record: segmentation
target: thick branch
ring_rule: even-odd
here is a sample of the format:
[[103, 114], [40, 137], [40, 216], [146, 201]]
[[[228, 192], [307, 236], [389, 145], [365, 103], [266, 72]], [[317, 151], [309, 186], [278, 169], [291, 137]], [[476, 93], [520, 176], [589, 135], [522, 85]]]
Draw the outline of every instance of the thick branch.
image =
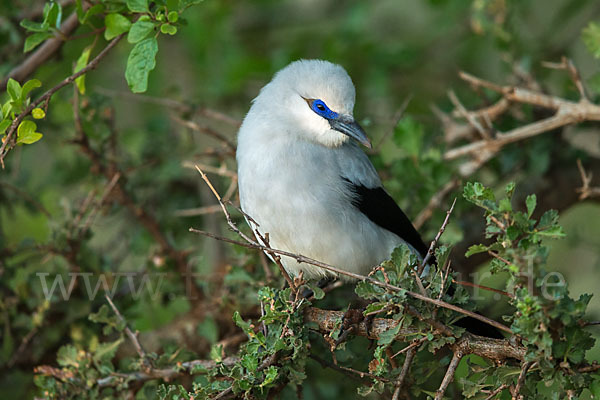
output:
[[[488, 359], [500, 361], [510, 358], [523, 360], [526, 351], [524, 347], [512, 343], [508, 340], [504, 339], [497, 339], [482, 337], [466, 333], [460, 340], [460, 350], [464, 355], [469, 354], [475, 354]], [[317, 324], [319, 331], [324, 333], [328, 333], [336, 329], [340, 320], [343, 316], [345, 312], [339, 311], [322, 310], [318, 308], [310, 307], [305, 312], [304, 317], [306, 322], [312, 322]], [[376, 339], [384, 332], [394, 328], [399, 324], [399, 321], [383, 318], [374, 318], [370, 324], [366, 320], [358, 323], [353, 333], [356, 335]], [[413, 338], [419, 331], [413, 328], [401, 328], [398, 333], [398, 337]]]

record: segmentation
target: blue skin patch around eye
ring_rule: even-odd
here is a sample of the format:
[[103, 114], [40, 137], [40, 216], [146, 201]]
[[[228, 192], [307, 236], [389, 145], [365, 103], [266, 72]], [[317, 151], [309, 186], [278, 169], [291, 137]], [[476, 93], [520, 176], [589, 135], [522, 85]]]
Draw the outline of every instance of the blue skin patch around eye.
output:
[[334, 119], [338, 117], [338, 113], [335, 112], [329, 109], [327, 105], [322, 100], [318, 99], [315, 99], [310, 105], [311, 109], [317, 114], [329, 120]]

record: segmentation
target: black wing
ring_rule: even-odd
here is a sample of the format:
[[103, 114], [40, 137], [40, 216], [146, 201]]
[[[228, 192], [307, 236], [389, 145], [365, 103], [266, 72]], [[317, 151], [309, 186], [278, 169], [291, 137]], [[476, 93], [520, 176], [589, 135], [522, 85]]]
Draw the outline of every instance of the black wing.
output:
[[400, 208], [393, 199], [382, 187], [370, 188], [353, 183], [348, 178], [343, 178], [348, 184], [351, 189], [356, 195], [352, 202], [355, 206], [373, 222], [383, 228], [396, 234], [419, 252], [422, 257], [426, 255], [428, 248], [423, 241], [420, 235], [414, 227], [409, 219]]

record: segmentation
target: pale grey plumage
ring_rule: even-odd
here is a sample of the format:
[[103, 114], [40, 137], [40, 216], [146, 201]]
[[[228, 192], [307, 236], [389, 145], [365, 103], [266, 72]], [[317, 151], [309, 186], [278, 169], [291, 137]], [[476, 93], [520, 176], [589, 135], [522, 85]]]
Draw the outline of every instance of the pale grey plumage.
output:
[[[404, 242], [399, 236], [373, 222], [352, 203], [358, 194], [350, 189], [348, 181], [366, 188], [379, 188], [381, 182], [371, 162], [356, 142], [332, 127], [328, 120], [315, 113], [307, 103], [307, 99], [320, 99], [347, 121], [353, 121], [355, 90], [351, 79], [342, 67], [325, 61], [303, 60], [292, 63], [277, 73], [271, 82], [264, 87], [254, 101], [239, 131], [237, 153], [240, 198], [242, 209], [258, 223], [261, 234], [269, 233], [271, 247], [305, 255], [351, 272], [366, 274], [376, 265], [388, 258], [395, 247]], [[317, 278], [330, 275], [324, 270], [283, 257], [282, 262], [289, 274], [296, 275], [303, 269], [305, 278]]]

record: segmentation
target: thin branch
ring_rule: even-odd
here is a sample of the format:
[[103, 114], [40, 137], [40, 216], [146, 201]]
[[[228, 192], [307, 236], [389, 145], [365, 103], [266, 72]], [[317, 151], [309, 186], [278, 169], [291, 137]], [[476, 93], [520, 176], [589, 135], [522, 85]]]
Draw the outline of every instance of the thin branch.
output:
[[50, 212], [38, 201], [30, 195], [25, 191], [7, 182], [0, 181], [0, 186], [3, 186], [11, 190], [21, 197], [26, 201], [30, 203], [34, 206], [47, 217], [51, 218]]
[[508, 385], [506, 384], [502, 384], [496, 389], [492, 392], [490, 394], [485, 400], [491, 400], [500, 393], [508, 387]]
[[518, 378], [517, 383], [512, 394], [512, 400], [517, 400], [523, 396], [519, 396], [520, 391], [522, 386], [524, 383], [527, 372], [533, 364], [533, 362], [524, 362]]
[[4, 159], [9, 150], [13, 148], [16, 144], [15, 135], [18, 127], [25, 117], [31, 113], [31, 111], [39, 105], [50, 100], [54, 93], [73, 82], [79, 77], [96, 68], [98, 64], [108, 53], [126, 34], [121, 34], [108, 43], [104, 49], [91, 61], [83, 68], [77, 72], [69, 76], [52, 88], [47, 91], [41, 96], [30, 104], [26, 109], [15, 118], [6, 133], [5, 139], [0, 148], [0, 163], [4, 169]]
[[171, 119], [183, 126], [192, 130], [212, 137], [224, 145], [228, 150], [231, 154], [235, 154], [236, 148], [235, 144], [228, 139], [220, 133], [213, 129], [207, 126], [201, 125], [193, 121], [185, 120], [175, 115], [171, 115]]
[[414, 347], [409, 349], [407, 354], [401, 371], [395, 385], [395, 390], [393, 394], [392, 400], [398, 400], [399, 395], [402, 387], [408, 375], [409, 370], [415, 355], [416, 355], [416, 348]]
[[137, 331], [134, 333], [127, 325], [126, 321], [120, 312], [117, 308], [108, 294], [105, 294], [105, 298], [121, 323], [125, 326], [124, 330], [134, 346], [147, 372], [152, 369], [148, 361], [145, 351], [141, 345], [138, 338], [139, 332]]
[[453, 356], [448, 367], [445, 375], [439, 388], [436, 392], [435, 400], [442, 400], [445, 392], [450, 383], [453, 381], [456, 370], [463, 356], [462, 352], [458, 349], [455, 349]]
[[547, 68], [564, 70], [568, 72], [570, 76], [580, 95], [581, 99], [589, 100], [587, 95], [579, 73], [574, 64], [571, 60], [564, 56], [563, 56], [560, 63], [546, 62], [542, 62], [542, 65]]
[[384, 381], [385, 383], [390, 381], [386, 379], [368, 372], [361, 371], [330, 362], [327, 361], [313, 354], [310, 354], [309, 357], [318, 362], [322, 367], [327, 368], [331, 368], [344, 374], [355, 379], [358, 377], [363, 378], [367, 377], [376, 380]]
[[226, 123], [237, 128], [241, 125], [241, 121], [222, 112], [208, 107], [196, 107], [192, 105], [172, 99], [167, 98], [136, 94], [129, 91], [119, 91], [103, 88], [96, 88], [97, 92], [111, 97], [126, 98], [143, 103], [153, 104], [170, 108], [183, 113], [195, 115], [197, 114], [207, 118]]
[[398, 110], [395, 113], [392, 119], [393, 122], [390, 128], [384, 134], [378, 142], [369, 153], [374, 154], [378, 153], [380, 151], [381, 147], [385, 141], [389, 136], [393, 134], [398, 124], [402, 118], [413, 96], [414, 95], [410, 94], [405, 99]]
[[248, 248], [255, 249], [286, 256], [294, 259], [300, 263], [306, 263], [340, 275], [344, 275], [362, 281], [366, 281], [377, 286], [404, 293], [414, 298], [472, 317], [499, 329], [512, 334], [510, 328], [498, 322], [468, 310], [466, 310], [454, 305], [440, 300], [429, 298], [418, 293], [412, 292], [396, 286], [379, 281], [370, 277], [350, 272], [336, 268], [330, 265], [310, 258], [305, 256], [282, 250], [275, 249], [255, 243], [247, 243], [231, 239], [208, 232], [191, 228], [188, 231], [216, 239]]
[[514, 295], [510, 293], [497, 289], [482, 285], [481, 285], [466, 281], [457, 281], [453, 279], [452, 282], [459, 285], [463, 286], [467, 286], [476, 288], [497, 293], [510, 298], [514, 298]]
[[580, 193], [579, 199], [582, 200], [593, 197], [600, 197], [600, 187], [592, 187], [591, 184], [592, 177], [592, 173], [587, 174], [582, 164], [580, 159], [577, 159], [577, 164], [580, 174], [582, 182], [582, 187], [575, 190], [578, 193]]
[[450, 216], [454, 209], [457, 199], [455, 198], [450, 208], [447, 212], [447, 214], [435, 238], [431, 243], [426, 255], [423, 260], [420, 264], [417, 270], [418, 275], [420, 276], [428, 262], [433, 254], [435, 248], [449, 221]]
[[483, 139], [487, 140], [491, 139], [491, 135], [477, 120], [471, 113], [470, 114], [460, 101], [454, 92], [451, 89], [448, 93], [448, 97], [456, 108], [459, 114], [466, 119], [471, 126], [476, 130]]
[[[160, 379], [164, 381], [170, 381], [185, 374], [195, 375], [198, 374], [204, 374], [208, 371], [222, 365], [230, 367], [239, 362], [239, 357], [227, 357], [218, 363], [212, 360], [195, 360], [184, 362], [172, 367], [160, 369], [153, 369], [149, 372], [113, 373], [106, 377], [98, 379], [95, 383], [99, 388], [114, 387], [121, 385], [126, 382], [130, 384], [135, 382], [142, 383], [151, 380]], [[71, 381], [75, 378], [71, 371], [66, 370], [44, 365], [35, 367], [34, 372], [41, 375], [52, 376], [63, 381]]]
[[425, 208], [418, 214], [413, 223], [414, 227], [418, 230], [422, 227], [427, 220], [433, 215], [434, 210], [440, 207], [441, 203], [446, 196], [460, 184], [460, 180], [456, 179], [452, 179], [452, 180], [446, 183], [438, 192], [433, 195]]

